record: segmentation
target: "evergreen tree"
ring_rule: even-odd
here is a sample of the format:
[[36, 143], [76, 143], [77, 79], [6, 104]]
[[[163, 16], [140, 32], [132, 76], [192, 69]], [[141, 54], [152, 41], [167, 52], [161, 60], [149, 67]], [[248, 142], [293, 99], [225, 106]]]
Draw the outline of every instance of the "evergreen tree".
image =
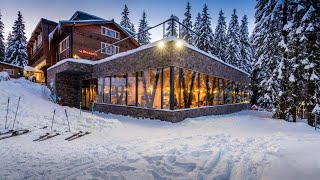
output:
[[27, 65], [27, 56], [26, 47], [27, 43], [25, 35], [25, 26], [21, 12], [19, 10], [18, 15], [18, 17], [16, 21], [14, 23], [12, 34], [13, 36], [11, 42], [8, 43], [7, 56], [7, 62], [15, 65], [22, 66], [24, 66], [23, 67]]
[[202, 14], [198, 13], [196, 18], [195, 21], [193, 28], [193, 31], [197, 34], [193, 34], [192, 39], [192, 44], [199, 48], [198, 45], [200, 44], [199, 40], [200, 42], [200, 29], [201, 15]]
[[200, 24], [199, 27], [199, 33], [200, 37], [198, 44], [196, 44], [197, 47], [202, 50], [209, 53], [212, 53], [213, 49], [213, 33], [211, 27], [211, 18], [208, 12], [208, 6], [205, 4], [202, 11]]
[[122, 19], [120, 23], [121, 26], [129, 30], [134, 33], [136, 32], [134, 26], [133, 22], [132, 24], [129, 17], [130, 12], [126, 4], [125, 4], [124, 8], [121, 14], [122, 15]]
[[[178, 37], [178, 32], [177, 25], [176, 21], [172, 20], [171, 20], [167, 23], [168, 25], [167, 29], [166, 27], [166, 32], [165, 37], [169, 37], [171, 36]], [[170, 18], [173, 19], [176, 17], [172, 14]]]
[[[140, 20], [139, 27], [139, 33], [142, 32], [144, 33], [138, 34], [138, 42], [142, 45], [144, 45], [150, 43], [150, 38], [151, 40], [150, 35], [151, 35], [148, 31], [145, 31], [148, 28], [148, 23], [146, 19], [146, 15], [145, 10], [142, 15], [142, 19]], [[143, 32], [144, 30], [145, 32]]]
[[[181, 35], [182, 39], [183, 39], [190, 44], [192, 44], [192, 32], [191, 34], [190, 29], [192, 29], [191, 14], [190, 9], [191, 11], [191, 7], [189, 2], [188, 1], [186, 8], [186, 12], [184, 14], [185, 18], [182, 23], [184, 26], [182, 26], [181, 31]], [[185, 25], [187, 27], [184, 27]]]
[[214, 35], [213, 53], [219, 57], [223, 60], [226, 61], [226, 49], [228, 41], [227, 40], [226, 33], [227, 27], [223, 11], [222, 12], [222, 8], [219, 13], [218, 23], [217, 24]]
[[5, 51], [5, 60], [3, 61], [8, 62], [9, 56], [10, 55], [12, 54], [12, 50], [14, 49], [8, 47], [12, 47], [14, 43], [13, 40], [13, 36], [11, 32], [12, 31], [10, 31], [6, 40], [5, 47], [6, 48]]
[[241, 58], [240, 45], [240, 41], [239, 26], [238, 17], [236, 13], [236, 11], [234, 8], [230, 23], [228, 28], [227, 35], [228, 43], [226, 52], [227, 52], [226, 62], [233, 65], [237, 67], [240, 67], [241, 65]]
[[248, 24], [248, 20], [246, 15], [244, 15], [241, 21], [240, 30], [240, 45], [241, 61], [240, 68], [246, 71], [247, 72], [251, 73], [251, 65], [253, 57], [251, 43], [249, 37]]
[[5, 50], [4, 37], [3, 33], [4, 27], [4, 25], [2, 21], [2, 16], [0, 11], [0, 62], [6, 61], [5, 60]]

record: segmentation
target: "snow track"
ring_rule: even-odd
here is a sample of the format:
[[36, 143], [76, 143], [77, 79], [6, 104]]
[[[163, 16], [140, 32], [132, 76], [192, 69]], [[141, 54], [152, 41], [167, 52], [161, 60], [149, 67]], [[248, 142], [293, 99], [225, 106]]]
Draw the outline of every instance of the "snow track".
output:
[[39, 129], [25, 135], [0, 141], [0, 179], [140, 179], [213, 179], [217, 180], [228, 179], [317, 179], [320, 175], [320, 134], [304, 123], [290, 123], [280, 120], [270, 119], [270, 113], [246, 111], [228, 115], [193, 118], [175, 124], [158, 121], [145, 120], [109, 114], [95, 112], [94, 116], [84, 111], [80, 128], [84, 130], [89, 128], [93, 123], [94, 129], [93, 133], [70, 142], [63, 140], [72, 134], [64, 132], [68, 129], [65, 118], [64, 109], [68, 111], [72, 131], [77, 132], [79, 113], [78, 109], [59, 106], [50, 102], [47, 97], [48, 90], [40, 85], [19, 79], [4, 82], [0, 82], [0, 131], [3, 129], [7, 97], [11, 97], [9, 122], [11, 123], [17, 99], [21, 96], [21, 109], [18, 113], [17, 120], [17, 128], [50, 125], [53, 109], [57, 109], [55, 129], [63, 132], [61, 135], [43, 142], [31, 142], [38, 137], [46, 133], [49, 129]]

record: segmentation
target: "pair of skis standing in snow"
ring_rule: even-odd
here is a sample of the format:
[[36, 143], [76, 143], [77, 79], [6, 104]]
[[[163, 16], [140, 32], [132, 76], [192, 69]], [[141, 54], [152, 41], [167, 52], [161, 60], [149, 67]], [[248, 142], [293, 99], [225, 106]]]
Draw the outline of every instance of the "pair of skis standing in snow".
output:
[[[54, 133], [53, 132], [53, 128], [55, 113], [55, 109], [54, 112], [51, 127], [51, 133], [47, 133], [44, 135], [38, 137], [37, 139], [33, 140], [34, 141], [42, 141], [53, 138], [62, 134], [58, 132]], [[74, 140], [89, 134], [91, 133], [90, 131], [86, 131], [84, 132], [80, 130], [79, 132], [75, 133], [70, 136], [66, 138], [65, 139], [65, 140], [70, 141]], [[66, 132], [71, 132], [71, 130], [68, 116], [67, 111], [65, 108], [65, 113], [67, 122], [68, 124], [69, 130]], [[94, 103], [92, 103], [91, 111], [93, 116], [93, 113]], [[81, 110], [82, 112], [81, 101], [80, 103], [80, 119], [81, 117]], [[92, 121], [91, 123], [93, 123]]]
[[[19, 107], [21, 96], [19, 96], [18, 102], [17, 106], [13, 123], [12, 129], [9, 130], [5, 132], [0, 132], [0, 140], [21, 135], [26, 134], [35, 130], [37, 129], [29, 130], [31, 129], [28, 129], [14, 130], [15, 122], [16, 122], [16, 118]], [[51, 127], [51, 133], [47, 133], [34, 140], [35, 141], [43, 141], [54, 137], [60, 135], [60, 133], [53, 133], [53, 126], [55, 113], [55, 109], [54, 112]], [[87, 135], [91, 133], [88, 131], [84, 132], [80, 131], [77, 133], [75, 133], [69, 137], [68, 136], [65, 140], [71, 141], [78, 138]], [[5, 129], [7, 129], [8, 116], [9, 110], [10, 98], [8, 98], [6, 113]], [[70, 130], [66, 132], [71, 132], [71, 130], [67, 112], [65, 108], [65, 113], [67, 120], [69, 129]], [[92, 102], [92, 109], [91, 107], [92, 115], [93, 115], [94, 102], [93, 104]], [[45, 127], [41, 127], [38, 129], [45, 129], [49, 126], [43, 126]], [[81, 113], [82, 109], [81, 108], [81, 102], [80, 105], [80, 119], [81, 117]]]
[[[13, 123], [12, 129], [9, 130], [5, 132], [0, 132], [0, 140], [5, 139], [12, 137], [21, 135], [26, 134], [34, 130], [27, 129], [15, 130], [16, 119], [19, 108], [20, 100], [21, 100], [21, 96], [19, 96], [19, 97], [15, 114], [14, 118]], [[8, 98], [7, 105], [5, 121], [5, 129], [7, 129], [10, 127], [7, 127], [8, 119], [9, 110], [10, 98]], [[42, 127], [39, 129], [44, 129], [48, 127], [46, 126]]]

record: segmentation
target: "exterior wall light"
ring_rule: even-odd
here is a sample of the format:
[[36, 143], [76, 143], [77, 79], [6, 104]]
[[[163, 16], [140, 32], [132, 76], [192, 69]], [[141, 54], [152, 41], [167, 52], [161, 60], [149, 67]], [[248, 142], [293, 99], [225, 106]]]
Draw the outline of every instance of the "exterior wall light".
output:
[[182, 48], [183, 46], [183, 42], [180, 40], [179, 39], [176, 43], [176, 47], [178, 48]]
[[158, 44], [159, 49], [160, 48], [163, 48], [165, 45], [166, 44], [162, 41], [161, 40]]

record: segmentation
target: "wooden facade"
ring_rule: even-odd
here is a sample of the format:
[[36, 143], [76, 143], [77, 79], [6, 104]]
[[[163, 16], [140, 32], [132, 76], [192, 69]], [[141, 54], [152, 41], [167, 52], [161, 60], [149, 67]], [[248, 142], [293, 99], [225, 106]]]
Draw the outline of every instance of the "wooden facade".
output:
[[11, 79], [12, 78], [19, 78], [20, 76], [20, 74], [23, 68], [19, 66], [14, 65], [2, 62], [0, 62], [0, 72], [4, 71], [8, 72], [8, 73]]
[[[28, 60], [28, 65], [40, 70], [44, 71], [45, 82], [47, 78], [46, 72], [49, 67], [66, 58], [98, 60], [111, 56], [118, 53], [127, 51], [139, 47], [139, 43], [133, 38], [127, 38], [132, 34], [112, 20], [108, 21], [93, 15], [78, 11], [67, 21], [60, 21], [56, 23], [45, 19], [41, 19], [32, 34], [27, 46]], [[125, 38], [126, 39], [114, 45], [112, 49], [112, 53], [105, 52], [106, 48], [99, 50], [103, 47], [111, 48], [109, 45], [121, 40]], [[116, 38], [106, 35], [106, 28], [117, 35]]]

